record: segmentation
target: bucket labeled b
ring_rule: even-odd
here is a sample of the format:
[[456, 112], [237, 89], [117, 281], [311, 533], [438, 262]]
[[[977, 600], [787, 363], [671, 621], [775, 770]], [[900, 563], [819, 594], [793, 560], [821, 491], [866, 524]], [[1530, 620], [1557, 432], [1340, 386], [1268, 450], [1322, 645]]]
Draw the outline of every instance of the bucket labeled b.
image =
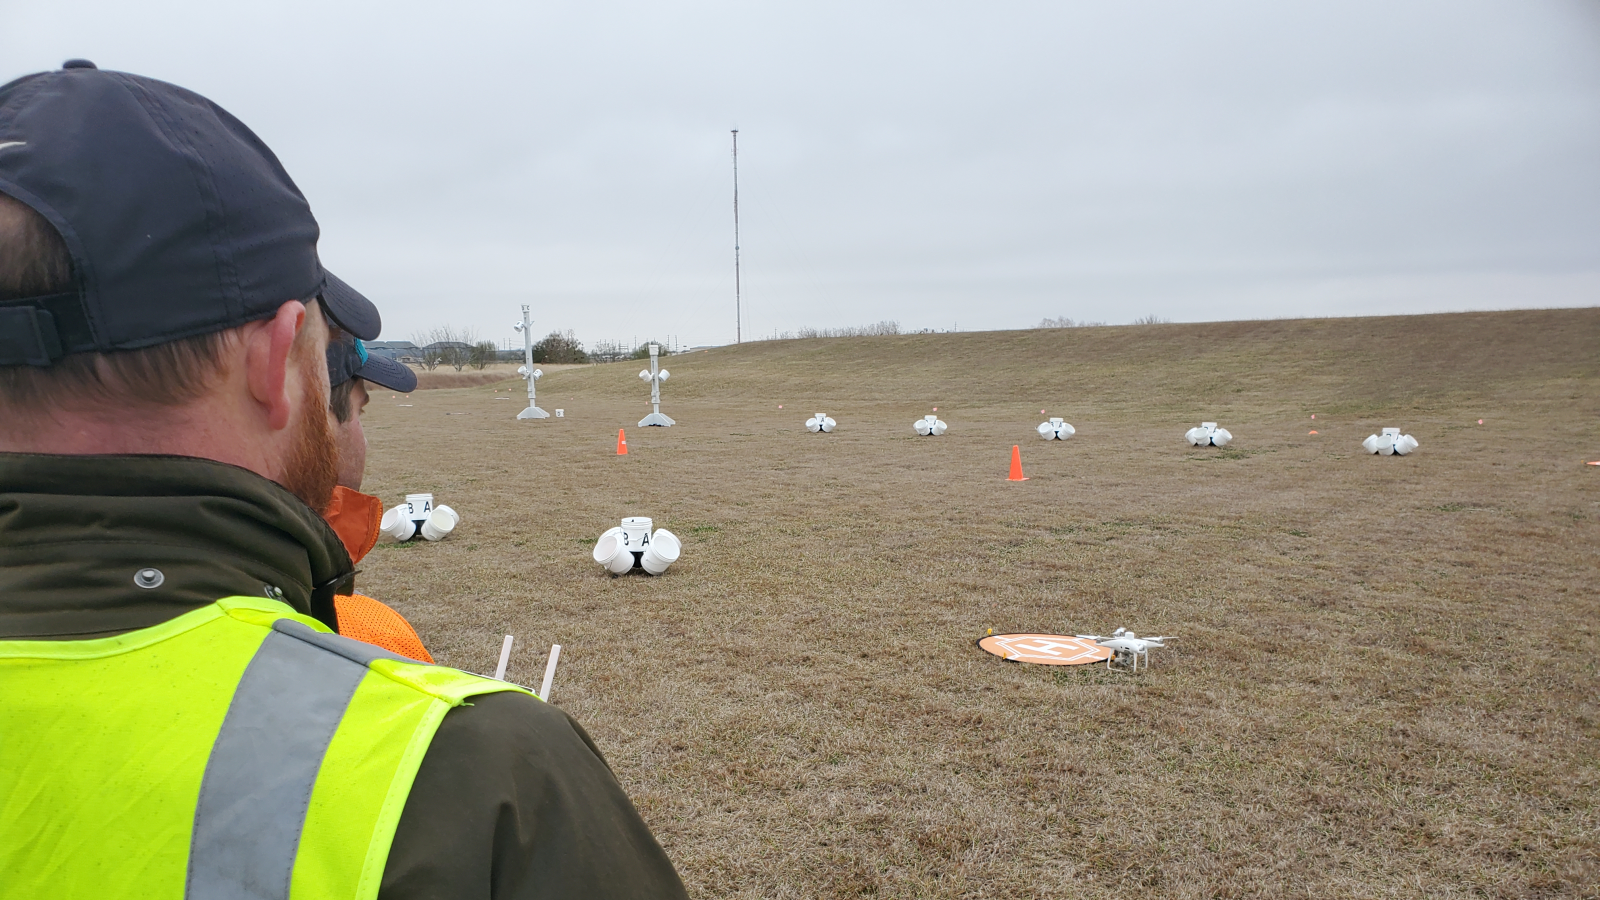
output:
[[635, 562], [634, 556], [623, 543], [623, 532], [621, 528], [612, 528], [603, 534], [596, 543], [593, 552], [593, 559], [613, 574], [623, 574], [631, 570]]
[[380, 523], [380, 530], [403, 542], [410, 540], [416, 532], [416, 525], [407, 512], [408, 508], [405, 503], [385, 511]]

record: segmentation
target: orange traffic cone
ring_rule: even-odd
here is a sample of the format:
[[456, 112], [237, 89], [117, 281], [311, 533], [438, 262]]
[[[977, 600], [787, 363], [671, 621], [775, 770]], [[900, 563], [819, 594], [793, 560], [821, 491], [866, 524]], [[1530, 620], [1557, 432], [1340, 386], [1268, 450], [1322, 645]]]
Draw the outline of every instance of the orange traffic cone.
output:
[[1028, 480], [1023, 474], [1020, 456], [1020, 447], [1014, 444], [1011, 462], [1009, 480], [1014, 482]]
[[628, 451], [624, 431], [624, 429], [619, 428], [617, 443], [617, 455], [627, 455]]

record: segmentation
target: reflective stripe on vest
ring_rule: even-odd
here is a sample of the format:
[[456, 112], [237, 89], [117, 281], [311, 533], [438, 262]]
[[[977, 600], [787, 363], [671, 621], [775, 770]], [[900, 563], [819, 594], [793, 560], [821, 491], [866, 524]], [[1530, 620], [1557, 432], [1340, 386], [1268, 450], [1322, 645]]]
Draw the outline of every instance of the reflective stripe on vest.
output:
[[412, 780], [444, 712], [477, 694], [519, 687], [404, 659], [381, 649], [326, 633], [321, 625], [272, 600], [229, 598], [153, 628], [111, 638], [76, 642], [0, 641], [0, 897], [282, 898], [375, 897], [394, 831]]

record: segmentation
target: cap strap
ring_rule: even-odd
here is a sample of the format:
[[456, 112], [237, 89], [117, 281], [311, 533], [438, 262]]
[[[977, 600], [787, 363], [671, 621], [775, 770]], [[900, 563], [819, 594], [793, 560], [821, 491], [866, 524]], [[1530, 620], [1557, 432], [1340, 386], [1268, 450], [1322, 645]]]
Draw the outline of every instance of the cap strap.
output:
[[50, 312], [30, 306], [0, 308], [0, 365], [10, 366], [15, 365], [48, 366], [64, 354], [54, 318]]

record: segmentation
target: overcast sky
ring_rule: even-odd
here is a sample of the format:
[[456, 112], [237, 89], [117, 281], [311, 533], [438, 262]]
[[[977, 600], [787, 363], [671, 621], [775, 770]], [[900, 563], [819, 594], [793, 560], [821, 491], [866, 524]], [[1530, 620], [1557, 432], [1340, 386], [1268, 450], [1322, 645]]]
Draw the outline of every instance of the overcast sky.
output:
[[739, 128], [744, 337], [896, 319], [905, 330], [1033, 327], [1045, 316], [1123, 324], [1146, 314], [1184, 321], [1600, 304], [1600, 0], [1248, 2], [1009, 2], [577, 3], [284, 0], [257, 4], [0, 0], [0, 81], [79, 57], [194, 88], [240, 116], [276, 150], [321, 221], [323, 262], [379, 302], [390, 339], [447, 323], [505, 342], [522, 303], [531, 303], [537, 331], [573, 328], [581, 340], [668, 338], [690, 345], [731, 343], [735, 326], [729, 129]]

